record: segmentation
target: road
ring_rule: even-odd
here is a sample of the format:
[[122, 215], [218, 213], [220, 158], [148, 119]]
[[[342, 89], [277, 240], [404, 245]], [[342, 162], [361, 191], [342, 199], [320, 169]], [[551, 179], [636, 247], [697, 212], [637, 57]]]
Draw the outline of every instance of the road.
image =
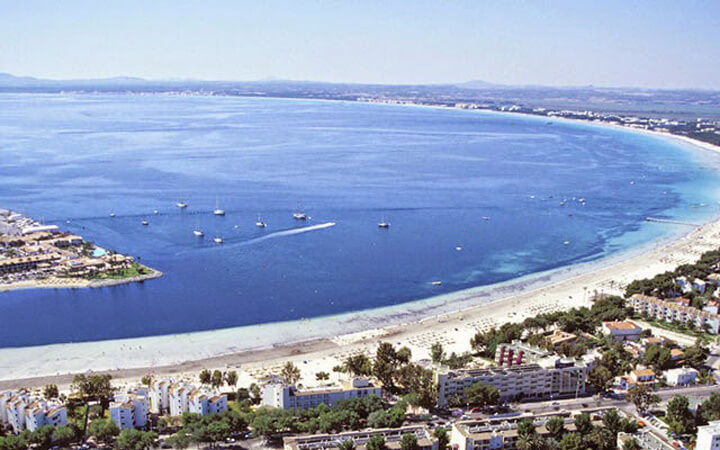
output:
[[[632, 414], [636, 413], [634, 405], [630, 402], [624, 399], [618, 399], [599, 397], [595, 396], [593, 397], [582, 397], [575, 399], [570, 399], [538, 402], [526, 403], [521, 403], [516, 409], [520, 412], [527, 412], [536, 414], [564, 410], [574, 410], [587, 408], [606, 407], [614, 407]], [[720, 392], [720, 386], [716, 385], [697, 385], [684, 388], [663, 389], [653, 392], [661, 398], [661, 402], [660, 406], [664, 406], [668, 400], [677, 395], [681, 395], [689, 397], [697, 397], [708, 396], [714, 392]], [[472, 414], [471, 417], [475, 418], [484, 417], [482, 414]]]

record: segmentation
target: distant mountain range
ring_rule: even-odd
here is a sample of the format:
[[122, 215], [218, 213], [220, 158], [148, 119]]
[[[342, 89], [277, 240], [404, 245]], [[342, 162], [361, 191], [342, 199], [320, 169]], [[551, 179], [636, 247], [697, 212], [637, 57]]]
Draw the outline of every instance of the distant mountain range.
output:
[[272, 79], [262, 80], [243, 81], [178, 79], [162, 80], [148, 80], [143, 78], [126, 76], [94, 79], [81, 79], [63, 80], [47, 79], [24, 76], [17, 76], [7, 73], [0, 73], [0, 88], [50, 88], [59, 89], [108, 88], [112, 89], [133, 87], [180, 88], [195, 89], [204, 86], [215, 88], [226, 88], [248, 86], [301, 86], [359, 88], [376, 88], [380, 87], [392, 89], [419, 87], [430, 90], [445, 89], [492, 91], [544, 90], [563, 91], [567, 90], [578, 91], [692, 91], [703, 91], [698, 89], [663, 89], [620, 87], [572, 86], [512, 85], [492, 83], [481, 80], [474, 80], [458, 83], [434, 84], [380, 84], [358, 83], [326, 82]]

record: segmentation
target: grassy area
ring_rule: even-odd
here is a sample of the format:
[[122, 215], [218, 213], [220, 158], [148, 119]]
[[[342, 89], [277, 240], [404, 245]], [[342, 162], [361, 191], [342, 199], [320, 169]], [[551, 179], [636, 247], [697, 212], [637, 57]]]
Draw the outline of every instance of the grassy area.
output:
[[708, 342], [711, 342], [715, 340], [717, 336], [706, 332], [702, 332], [695, 329], [691, 329], [677, 324], [640, 316], [635, 319], [643, 321], [653, 326], [678, 333], [686, 335], [690, 337], [703, 339]]
[[147, 275], [153, 272], [152, 270], [145, 266], [134, 261], [128, 268], [119, 269], [113, 272], [105, 272], [97, 274], [93, 279], [123, 279], [146, 275]]

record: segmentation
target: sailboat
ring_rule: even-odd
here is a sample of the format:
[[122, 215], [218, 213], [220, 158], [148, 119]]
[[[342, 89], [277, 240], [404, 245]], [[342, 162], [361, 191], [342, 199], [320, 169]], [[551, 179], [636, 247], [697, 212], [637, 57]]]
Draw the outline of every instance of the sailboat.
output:
[[255, 225], [260, 228], [264, 228], [268, 225], [263, 221], [262, 221], [259, 215], [257, 216], [257, 220], [255, 224]]
[[380, 228], [387, 229], [390, 227], [390, 223], [387, 222], [383, 216], [382, 220], [378, 223], [378, 227]]
[[223, 216], [225, 215], [225, 211], [223, 209], [219, 208], [219, 203], [217, 199], [216, 202], [215, 208], [213, 212], [214, 215], [219, 216]]

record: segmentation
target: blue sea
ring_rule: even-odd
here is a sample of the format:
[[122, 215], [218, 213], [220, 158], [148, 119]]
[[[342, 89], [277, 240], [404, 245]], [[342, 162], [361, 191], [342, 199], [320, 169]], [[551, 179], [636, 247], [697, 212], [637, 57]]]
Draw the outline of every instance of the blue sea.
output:
[[[97, 289], [12, 291], [0, 294], [0, 348], [156, 335], [287, 321], [402, 304], [467, 288], [497, 283], [526, 275], [619, 254], [684, 231], [682, 226], [646, 222], [648, 216], [699, 222], [718, 215], [719, 160], [714, 154], [664, 139], [616, 129], [507, 114], [343, 102], [189, 96], [73, 95], [0, 94], [0, 207], [13, 209], [85, 237], [103, 248], [131, 255], [166, 275], [144, 283]], [[292, 213], [301, 208], [309, 217], [307, 221], [293, 220]], [[223, 218], [211, 214], [216, 205], [227, 211]], [[202, 240], [192, 234], [198, 227], [206, 233]], [[190, 205], [184, 211], [174, 206], [180, 200]], [[389, 229], [377, 228], [382, 219], [392, 224]], [[226, 240], [223, 246], [212, 242], [217, 235]], [[268, 228], [254, 226], [259, 215]], [[314, 227], [332, 221], [336, 226]]]

